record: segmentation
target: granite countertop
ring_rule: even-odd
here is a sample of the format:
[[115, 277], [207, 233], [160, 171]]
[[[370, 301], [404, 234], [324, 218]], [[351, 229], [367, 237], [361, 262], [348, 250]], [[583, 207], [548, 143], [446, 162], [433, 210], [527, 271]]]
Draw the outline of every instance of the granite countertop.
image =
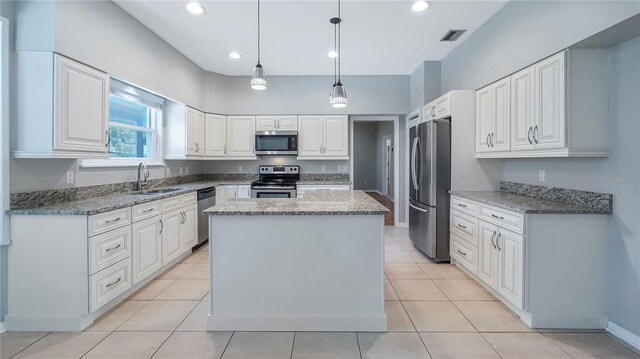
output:
[[[165, 187], [176, 188], [179, 190], [166, 193], [148, 195], [132, 193], [121, 193], [58, 203], [39, 207], [14, 209], [7, 211], [8, 215], [92, 215], [139, 204], [184, 194], [192, 192], [209, 187], [234, 184], [239, 185], [252, 183], [251, 181], [235, 180], [220, 180], [216, 181], [204, 181], [171, 185]], [[152, 190], [156, 188], [144, 190]]]
[[362, 191], [314, 191], [305, 193], [304, 198], [294, 199], [231, 199], [227, 203], [216, 205], [203, 211], [212, 215], [222, 216], [229, 215], [385, 215], [389, 210]]
[[611, 214], [603, 209], [582, 206], [556, 201], [549, 200], [502, 192], [476, 192], [452, 191], [452, 195], [517, 212], [529, 214]]

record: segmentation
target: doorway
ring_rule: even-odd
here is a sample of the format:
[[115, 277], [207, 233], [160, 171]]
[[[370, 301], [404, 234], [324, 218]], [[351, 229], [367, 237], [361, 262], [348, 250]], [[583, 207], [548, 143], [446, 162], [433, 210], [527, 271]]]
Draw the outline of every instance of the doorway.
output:
[[393, 145], [393, 139], [391, 135], [383, 137], [382, 142], [383, 156], [383, 176], [384, 190], [382, 194], [390, 200], [393, 201], [393, 166], [394, 168], [393, 154], [394, 150]]

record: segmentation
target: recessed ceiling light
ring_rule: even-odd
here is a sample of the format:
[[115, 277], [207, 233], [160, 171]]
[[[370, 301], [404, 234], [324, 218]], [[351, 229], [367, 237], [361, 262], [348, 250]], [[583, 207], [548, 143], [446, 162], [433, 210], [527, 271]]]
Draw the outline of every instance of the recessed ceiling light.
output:
[[329, 57], [334, 58], [338, 56], [338, 53], [334, 50], [333, 50], [329, 52], [328, 55]]
[[239, 59], [243, 56], [241, 54], [235, 51], [234, 51], [230, 53], [229, 52], [229, 57], [233, 59]]
[[186, 9], [191, 13], [199, 15], [205, 12], [205, 10], [200, 4], [191, 2], [193, 3], [186, 4]]
[[417, 0], [412, 6], [412, 10], [416, 12], [424, 11], [425, 10], [429, 7], [429, 3], [423, 0]]

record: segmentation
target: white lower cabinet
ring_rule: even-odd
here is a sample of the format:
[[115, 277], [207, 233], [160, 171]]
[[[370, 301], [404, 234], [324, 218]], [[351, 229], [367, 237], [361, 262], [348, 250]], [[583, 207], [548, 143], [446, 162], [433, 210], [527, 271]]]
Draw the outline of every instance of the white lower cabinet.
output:
[[302, 198], [306, 192], [313, 191], [319, 191], [342, 190], [350, 190], [350, 184], [344, 185], [297, 185], [297, 198]]
[[497, 288], [498, 292], [519, 308], [523, 308], [523, 271], [524, 249], [524, 237], [506, 230], [500, 230], [495, 242], [498, 249], [498, 261], [499, 265], [498, 276], [499, 280]]
[[498, 282], [498, 257], [495, 243], [495, 239], [497, 235], [498, 228], [495, 226], [482, 221], [480, 221], [479, 228], [479, 241], [478, 272], [477, 274], [479, 278], [492, 287], [495, 288]]
[[251, 198], [251, 186], [249, 185], [238, 185], [238, 189], [239, 197], [237, 198]]
[[229, 199], [238, 198], [251, 198], [251, 185], [224, 185], [222, 186], [216, 186], [216, 204], [221, 204], [226, 203]]
[[162, 267], [162, 238], [161, 217], [160, 215], [132, 224], [133, 251], [133, 284], [136, 284]]
[[162, 243], [162, 261], [163, 265], [170, 262], [181, 254], [181, 246], [180, 242], [181, 234], [181, 229], [184, 218], [182, 210], [177, 210], [162, 215], [161, 223]]
[[96, 310], [127, 290], [132, 287], [132, 271], [131, 256], [100, 272], [89, 277], [89, 310], [92, 311]]
[[193, 204], [183, 209], [184, 221], [181, 228], [180, 241], [181, 253], [188, 251], [197, 243], [198, 236], [197, 235], [197, 222], [198, 216], [197, 209], [197, 205]]

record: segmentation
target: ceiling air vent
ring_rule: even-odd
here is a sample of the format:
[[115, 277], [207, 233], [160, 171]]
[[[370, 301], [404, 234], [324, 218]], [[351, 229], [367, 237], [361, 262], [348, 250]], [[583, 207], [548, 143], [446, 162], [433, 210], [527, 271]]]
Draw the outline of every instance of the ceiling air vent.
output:
[[449, 30], [440, 41], [455, 41], [467, 30], [461, 29], [457, 30]]

